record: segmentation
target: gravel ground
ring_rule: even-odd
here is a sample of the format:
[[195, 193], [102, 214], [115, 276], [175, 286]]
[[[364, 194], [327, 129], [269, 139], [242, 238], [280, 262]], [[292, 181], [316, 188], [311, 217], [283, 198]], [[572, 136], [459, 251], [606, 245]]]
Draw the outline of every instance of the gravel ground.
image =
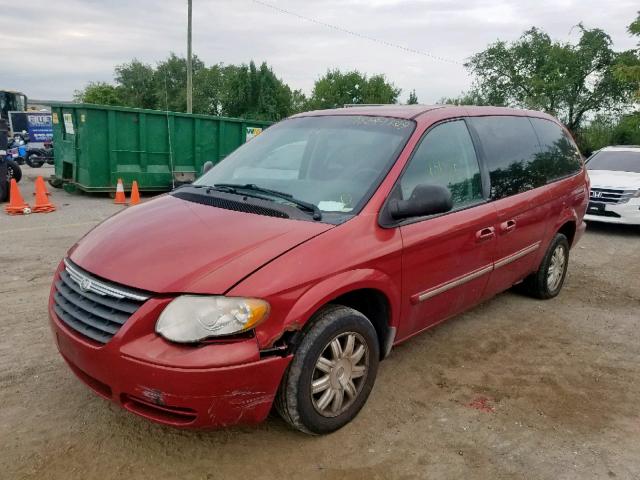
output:
[[[551, 301], [536, 301], [510, 291], [398, 347], [381, 366], [376, 385], [366, 407], [352, 424], [327, 437], [308, 437], [290, 430], [275, 414], [261, 425], [209, 432], [182, 431], [155, 425], [99, 398], [75, 378], [56, 351], [48, 325], [46, 306], [52, 272], [67, 249], [96, 223], [123, 208], [113, 205], [108, 197], [91, 197], [54, 190], [52, 196], [57, 212], [12, 218], [0, 212], [0, 233], [5, 246], [0, 254], [0, 289], [3, 307], [0, 311], [0, 478], [14, 479], [125, 478], [170, 478], [193, 479], [234, 478], [390, 478], [567, 479], [640, 478], [640, 348], [640, 229], [592, 225], [572, 254], [568, 278], [561, 296]], [[30, 200], [36, 174], [50, 175], [51, 168], [24, 168], [23, 195]]]

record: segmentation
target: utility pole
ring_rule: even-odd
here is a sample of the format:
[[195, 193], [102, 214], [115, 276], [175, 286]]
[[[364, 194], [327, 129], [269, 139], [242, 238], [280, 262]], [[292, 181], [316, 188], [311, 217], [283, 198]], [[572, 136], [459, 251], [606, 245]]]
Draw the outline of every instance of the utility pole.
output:
[[187, 113], [192, 113], [193, 101], [192, 96], [193, 92], [192, 77], [192, 0], [188, 0], [188, 28], [187, 51]]

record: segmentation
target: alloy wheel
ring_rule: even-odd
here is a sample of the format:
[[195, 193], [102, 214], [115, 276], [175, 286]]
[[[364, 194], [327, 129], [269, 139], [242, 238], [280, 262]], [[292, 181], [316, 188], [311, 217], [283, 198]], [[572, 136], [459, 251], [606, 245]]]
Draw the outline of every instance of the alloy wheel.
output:
[[327, 417], [336, 417], [348, 409], [356, 399], [361, 391], [367, 377], [369, 368], [369, 350], [363, 337], [355, 332], [345, 332], [330, 340], [323, 350], [315, 364], [311, 385], [311, 397], [314, 408], [321, 415]]

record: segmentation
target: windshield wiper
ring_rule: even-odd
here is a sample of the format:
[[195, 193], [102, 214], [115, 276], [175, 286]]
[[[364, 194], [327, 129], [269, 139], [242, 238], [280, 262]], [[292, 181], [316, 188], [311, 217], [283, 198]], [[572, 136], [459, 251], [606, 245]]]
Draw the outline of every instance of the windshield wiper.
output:
[[237, 190], [246, 190], [267, 195], [283, 199], [301, 209], [312, 213], [312, 218], [315, 220], [322, 220], [322, 214], [319, 208], [315, 204], [298, 199], [288, 193], [261, 187], [255, 184], [243, 184], [223, 183], [219, 183], [214, 185], [213, 188], [227, 191], [231, 193], [237, 193]]

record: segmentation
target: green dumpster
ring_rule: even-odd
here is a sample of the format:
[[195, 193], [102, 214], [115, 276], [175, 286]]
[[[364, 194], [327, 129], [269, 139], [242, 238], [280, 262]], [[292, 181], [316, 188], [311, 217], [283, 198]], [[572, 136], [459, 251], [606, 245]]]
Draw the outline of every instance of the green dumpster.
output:
[[130, 189], [132, 181], [136, 180], [142, 191], [167, 191], [177, 184], [193, 181], [199, 174], [205, 161], [218, 162], [242, 144], [269, 126], [270, 122], [130, 108], [83, 104], [52, 104], [52, 109], [55, 168], [55, 174], [50, 181], [53, 186], [66, 186], [89, 192], [113, 192], [120, 177], [123, 181], [126, 190]]

